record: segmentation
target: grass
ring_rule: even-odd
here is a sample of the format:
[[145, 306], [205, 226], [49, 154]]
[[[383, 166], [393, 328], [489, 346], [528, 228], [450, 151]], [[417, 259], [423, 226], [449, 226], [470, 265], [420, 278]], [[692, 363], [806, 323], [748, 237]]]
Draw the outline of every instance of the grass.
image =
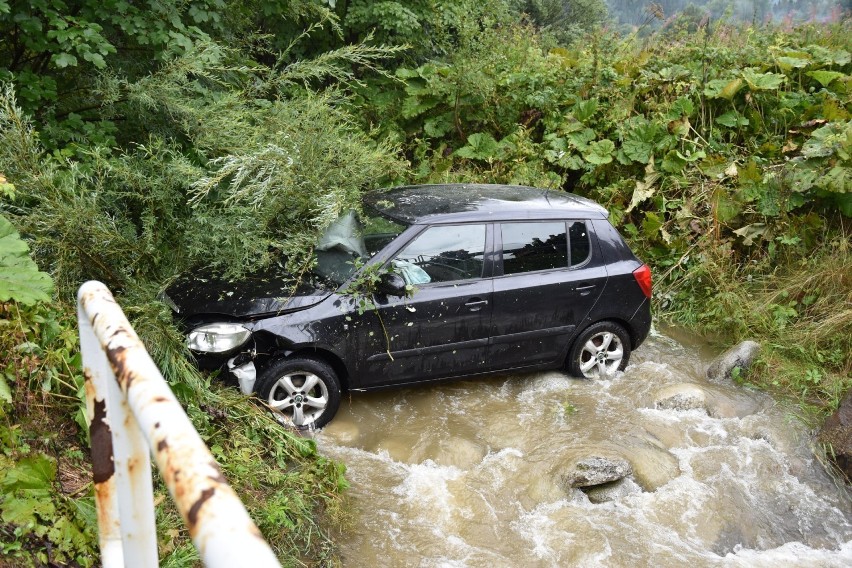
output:
[[[20, 566], [37, 566], [53, 562], [92, 565], [98, 558], [91, 467], [87, 448], [82, 377], [76, 342], [76, 325], [69, 305], [39, 306], [23, 310], [13, 303], [0, 305], [0, 359], [0, 377], [9, 388], [11, 397], [0, 399], [0, 557]], [[225, 476], [284, 565], [331, 565], [338, 561], [332, 534], [346, 519], [344, 466], [319, 454], [315, 442], [284, 429], [262, 407], [213, 378], [200, 375], [169, 338], [175, 333], [159, 306], [152, 302], [147, 308], [128, 311], [141, 332], [161, 343], [154, 353], [189, 418], [223, 468]], [[200, 563], [185, 526], [159, 476], [155, 474], [158, 549], [164, 566], [194, 566]]]

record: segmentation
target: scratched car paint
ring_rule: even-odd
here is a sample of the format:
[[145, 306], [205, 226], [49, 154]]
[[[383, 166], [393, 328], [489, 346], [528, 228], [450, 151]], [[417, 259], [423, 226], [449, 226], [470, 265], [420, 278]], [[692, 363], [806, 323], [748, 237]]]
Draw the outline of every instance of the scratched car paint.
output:
[[[570, 193], [515, 186], [453, 184], [403, 187], [367, 195], [360, 216], [350, 212], [331, 226], [317, 243], [314, 271], [297, 280], [278, 265], [233, 283], [214, 277], [187, 276], [168, 288], [163, 297], [186, 330], [188, 344], [202, 368], [223, 370], [247, 394], [256, 393], [282, 422], [300, 429], [320, 428], [334, 417], [344, 393], [515, 370], [563, 368], [572, 375], [594, 379], [622, 370], [650, 330], [651, 273], [647, 266], [638, 260], [608, 221], [605, 208]], [[376, 309], [360, 310], [352, 286], [367, 269], [382, 275], [370, 298]]]

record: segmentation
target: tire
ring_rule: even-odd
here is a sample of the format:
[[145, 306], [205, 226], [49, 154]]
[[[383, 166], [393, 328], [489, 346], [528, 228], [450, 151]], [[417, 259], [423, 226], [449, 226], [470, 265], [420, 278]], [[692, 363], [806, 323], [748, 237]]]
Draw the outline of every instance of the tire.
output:
[[621, 325], [608, 321], [603, 321], [594, 324], [587, 328], [575, 341], [569, 353], [568, 368], [570, 374], [577, 377], [593, 379], [603, 378], [625, 369], [628, 363], [631, 352], [629, 335]]
[[341, 397], [340, 383], [333, 369], [324, 361], [306, 357], [295, 357], [273, 361], [259, 376], [257, 394], [268, 406], [278, 421], [299, 430], [311, 430], [321, 428], [333, 418], [339, 408]]

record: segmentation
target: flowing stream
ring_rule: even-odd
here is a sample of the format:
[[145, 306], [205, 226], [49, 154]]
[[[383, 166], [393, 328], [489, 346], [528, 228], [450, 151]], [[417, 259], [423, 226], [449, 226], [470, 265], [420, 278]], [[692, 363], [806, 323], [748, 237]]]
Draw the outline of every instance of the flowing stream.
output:
[[[603, 381], [577, 380], [558, 372], [494, 376], [486, 379], [356, 395], [344, 401], [335, 420], [316, 437], [321, 451], [348, 464], [354, 520], [341, 539], [345, 566], [773, 566], [852, 566], [852, 506], [846, 494], [837, 488], [810, 452], [808, 432], [765, 394], [706, 380], [704, 372], [713, 352], [688, 340], [655, 333], [634, 355], [627, 370]], [[565, 476], [569, 464], [591, 454], [622, 458], [629, 462], [633, 473], [614, 491], [598, 494], [569, 486]], [[705, 408], [682, 410], [656, 408], [661, 393], [685, 382], [700, 389], [706, 400]]]

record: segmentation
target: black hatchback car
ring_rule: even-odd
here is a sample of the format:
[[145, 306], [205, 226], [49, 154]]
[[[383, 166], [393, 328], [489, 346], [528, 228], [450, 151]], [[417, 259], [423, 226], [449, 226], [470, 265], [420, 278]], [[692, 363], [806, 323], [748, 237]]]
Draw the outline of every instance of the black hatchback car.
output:
[[[301, 429], [321, 427], [331, 420], [339, 406], [342, 393], [513, 370], [563, 368], [577, 377], [597, 378], [625, 368], [631, 352], [645, 340], [650, 328], [651, 273], [649, 267], [637, 259], [608, 220], [607, 210], [594, 202], [572, 194], [519, 186], [455, 184], [401, 187], [367, 196], [360, 219], [350, 212], [329, 228], [316, 246], [317, 261], [312, 273], [297, 280], [279, 268], [235, 282], [202, 278], [184, 279], [168, 288], [164, 297], [187, 330], [187, 342], [202, 367], [228, 371], [246, 394], [257, 393], [282, 421]], [[370, 274], [374, 283], [367, 298], [354, 287]]]

